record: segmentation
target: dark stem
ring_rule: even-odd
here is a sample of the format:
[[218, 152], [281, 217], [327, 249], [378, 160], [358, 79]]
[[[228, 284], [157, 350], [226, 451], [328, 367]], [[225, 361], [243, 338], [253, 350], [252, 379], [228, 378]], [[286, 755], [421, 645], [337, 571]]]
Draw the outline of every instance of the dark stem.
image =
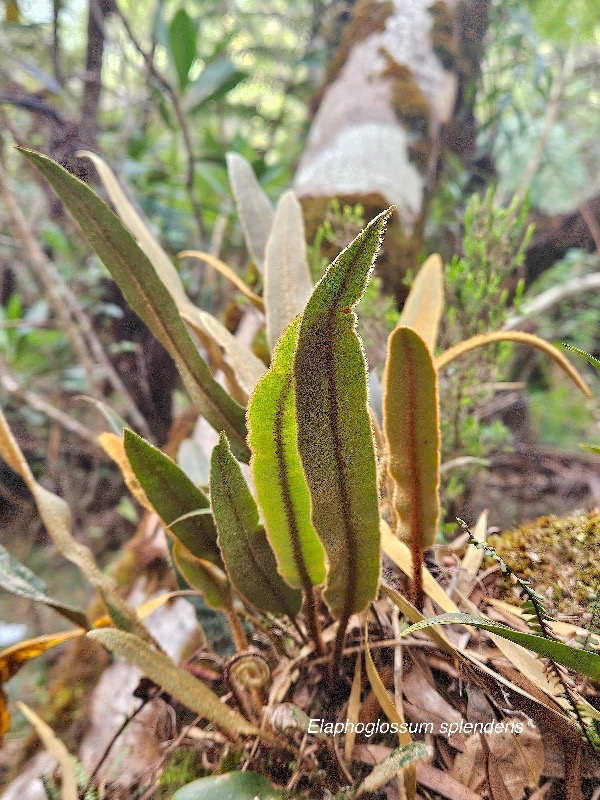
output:
[[345, 610], [340, 620], [336, 636], [331, 663], [331, 677], [332, 683], [336, 682], [341, 670], [343, 654], [343, 647], [346, 635], [347, 626], [351, 615], [351, 611]]
[[313, 586], [309, 584], [307, 588], [303, 589], [304, 605], [306, 620], [306, 624], [309, 635], [320, 655], [325, 655], [325, 646], [322, 636], [322, 632], [318, 617], [316, 600]]
[[423, 552], [415, 536], [411, 537], [411, 550], [413, 565], [413, 577], [412, 582], [411, 601], [416, 608], [421, 612], [424, 602], [422, 573], [423, 565]]

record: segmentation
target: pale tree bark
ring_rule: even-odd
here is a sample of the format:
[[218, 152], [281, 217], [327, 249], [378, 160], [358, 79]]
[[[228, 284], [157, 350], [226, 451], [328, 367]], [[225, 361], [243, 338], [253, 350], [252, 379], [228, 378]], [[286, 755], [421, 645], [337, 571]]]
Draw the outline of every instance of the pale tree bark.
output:
[[329, 200], [335, 196], [345, 203], [362, 203], [368, 218], [392, 203], [399, 207], [388, 232], [378, 270], [387, 291], [402, 299], [406, 290], [401, 281], [407, 269], [416, 267], [423, 242], [422, 234], [428, 200], [435, 186], [444, 149], [451, 148], [467, 159], [472, 158], [474, 136], [469, 130], [475, 119], [463, 108], [460, 124], [452, 126], [466, 81], [473, 79], [477, 72], [481, 40], [487, 26], [487, 0], [477, 0], [477, 20], [464, 15], [466, 3], [423, 0], [359, 0], [329, 72], [295, 179], [295, 189], [303, 203], [309, 235], [322, 217]]

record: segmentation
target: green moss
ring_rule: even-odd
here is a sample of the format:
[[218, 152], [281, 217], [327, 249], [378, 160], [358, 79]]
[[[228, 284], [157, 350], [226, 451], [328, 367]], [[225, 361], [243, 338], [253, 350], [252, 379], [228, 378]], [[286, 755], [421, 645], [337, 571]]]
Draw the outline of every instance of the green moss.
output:
[[381, 77], [391, 79], [391, 99], [394, 112], [399, 121], [411, 132], [415, 133], [422, 137], [428, 137], [430, 131], [431, 113], [428, 100], [417, 84], [409, 67], [394, 60], [392, 56], [385, 50], [381, 48], [380, 53], [384, 58], [386, 63], [381, 73]]
[[200, 755], [198, 751], [194, 749], [178, 749], [171, 756], [167, 762], [158, 782], [160, 789], [157, 797], [166, 799], [171, 797], [173, 792], [185, 785], [208, 774], [202, 765]]
[[588, 606], [600, 591], [600, 562], [596, 556], [600, 545], [600, 507], [586, 513], [575, 513], [566, 517], [546, 516], [510, 531], [489, 537], [489, 543], [519, 576], [530, 581], [534, 589], [547, 597], [551, 608], [556, 612], [579, 616], [588, 611]]

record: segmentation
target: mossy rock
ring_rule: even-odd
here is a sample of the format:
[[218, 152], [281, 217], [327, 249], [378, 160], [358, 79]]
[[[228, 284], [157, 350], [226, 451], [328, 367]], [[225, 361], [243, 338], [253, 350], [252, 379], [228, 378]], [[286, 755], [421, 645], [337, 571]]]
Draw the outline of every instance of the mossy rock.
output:
[[518, 576], [531, 582], [533, 588], [547, 598], [549, 606], [553, 611], [578, 617], [587, 612], [590, 604], [600, 595], [600, 561], [597, 556], [600, 545], [600, 507], [586, 513], [577, 512], [565, 517], [545, 516], [510, 531], [489, 537], [489, 543]]

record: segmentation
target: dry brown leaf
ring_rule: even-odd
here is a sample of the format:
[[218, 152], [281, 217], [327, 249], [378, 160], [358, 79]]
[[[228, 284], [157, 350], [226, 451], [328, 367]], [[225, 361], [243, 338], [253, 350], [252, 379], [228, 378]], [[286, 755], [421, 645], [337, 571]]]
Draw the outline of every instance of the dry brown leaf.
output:
[[428, 763], [417, 764], [417, 779], [418, 783], [435, 792], [448, 800], [481, 800], [481, 795], [477, 794], [458, 781], [449, 773], [436, 768]]
[[508, 732], [484, 736], [491, 756], [488, 768], [488, 776], [490, 780], [493, 773], [499, 769], [504, 785], [509, 794], [510, 800], [522, 800], [525, 794], [525, 789], [536, 789], [540, 778], [543, 773], [545, 756], [541, 734], [537, 729], [526, 726], [521, 734], [516, 735]]
[[[488, 751], [486, 763], [489, 795], [491, 800], [517, 800], [514, 796], [508, 789], [504, 781], [505, 775], [498, 760], [493, 753]], [[522, 793], [518, 795], [518, 800], [522, 800], [526, 796]]]
[[452, 777], [461, 784], [476, 792], [483, 786], [486, 778], [484, 766], [484, 756], [480, 734], [471, 734], [466, 740], [463, 751], [458, 753], [455, 759], [452, 771]]

